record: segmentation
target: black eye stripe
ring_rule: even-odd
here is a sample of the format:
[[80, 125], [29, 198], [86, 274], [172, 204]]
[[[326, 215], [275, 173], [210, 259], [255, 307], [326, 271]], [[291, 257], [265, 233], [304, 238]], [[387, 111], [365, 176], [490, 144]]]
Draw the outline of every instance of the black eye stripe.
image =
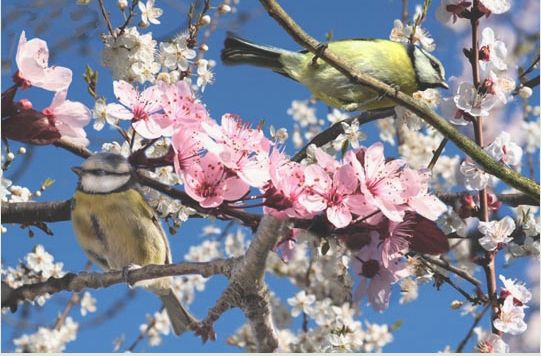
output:
[[112, 175], [115, 176], [122, 176], [129, 175], [129, 172], [121, 172], [123, 173], [115, 172], [110, 172], [105, 170], [99, 169], [92, 169], [88, 170], [84, 170], [84, 173], [86, 173], [98, 176]]

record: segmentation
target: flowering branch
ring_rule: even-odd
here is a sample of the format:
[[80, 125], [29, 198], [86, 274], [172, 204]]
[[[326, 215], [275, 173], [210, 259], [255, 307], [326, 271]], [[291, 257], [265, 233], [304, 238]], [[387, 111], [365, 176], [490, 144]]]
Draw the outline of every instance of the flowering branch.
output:
[[447, 137], [465, 152], [487, 172], [499, 178], [511, 186], [539, 201], [540, 189], [538, 184], [508, 167], [496, 161], [474, 142], [454, 128], [448, 121], [434, 112], [425, 105], [419, 103], [410, 96], [399, 91], [393, 87], [377, 80], [370, 76], [355, 70], [346, 64], [346, 62], [305, 32], [292, 19], [275, 0], [259, 0], [267, 11], [290, 35], [295, 41], [308, 50], [313, 53], [346, 76], [353, 82], [370, 88], [412, 111]]
[[469, 339], [473, 336], [475, 327], [477, 326], [479, 322], [480, 322], [487, 311], [489, 309], [490, 305], [486, 305], [481, 312], [477, 314], [472, 325], [468, 331], [468, 332], [458, 346], [455, 352], [460, 354], [463, 350]]

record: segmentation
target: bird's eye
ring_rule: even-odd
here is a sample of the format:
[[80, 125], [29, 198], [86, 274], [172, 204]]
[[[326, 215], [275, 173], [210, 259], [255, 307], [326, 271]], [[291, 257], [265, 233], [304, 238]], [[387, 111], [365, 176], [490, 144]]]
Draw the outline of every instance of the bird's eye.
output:
[[438, 70], [439, 68], [438, 64], [434, 61], [431, 60], [430, 62], [432, 67], [434, 70]]
[[100, 169], [97, 169], [92, 171], [93, 174], [99, 176], [103, 176], [107, 174], [108, 173], [104, 170]]

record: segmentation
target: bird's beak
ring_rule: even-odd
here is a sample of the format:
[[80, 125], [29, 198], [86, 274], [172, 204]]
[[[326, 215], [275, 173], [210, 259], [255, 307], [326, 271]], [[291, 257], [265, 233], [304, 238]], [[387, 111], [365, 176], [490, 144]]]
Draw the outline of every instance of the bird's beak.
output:
[[440, 87], [447, 89], [449, 89], [449, 87], [447, 83], [443, 81], [441, 82], [440, 83]]
[[82, 168], [80, 167], [73, 167], [71, 168], [74, 173], [79, 176], [81, 176], [82, 172]]

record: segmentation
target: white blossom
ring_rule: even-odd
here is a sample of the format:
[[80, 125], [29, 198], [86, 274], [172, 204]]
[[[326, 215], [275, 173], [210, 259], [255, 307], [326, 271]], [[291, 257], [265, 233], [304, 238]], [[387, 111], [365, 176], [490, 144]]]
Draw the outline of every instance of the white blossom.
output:
[[482, 116], [489, 116], [489, 111], [496, 103], [497, 97], [491, 94], [480, 94], [476, 88], [470, 83], [464, 82], [459, 85], [457, 93], [454, 97], [454, 102], [457, 108], [475, 117]]
[[50, 271], [54, 266], [53, 261], [54, 257], [46, 251], [42, 245], [37, 245], [34, 250], [34, 251], [28, 254], [25, 259], [28, 267], [32, 269], [35, 273], [42, 273], [43, 277], [47, 277], [50, 275]]
[[395, 120], [392, 118], [385, 118], [377, 121], [377, 125], [379, 129], [379, 137], [382, 141], [387, 142], [392, 145], [394, 146], [395, 144], [395, 140], [394, 140], [396, 133]]
[[358, 120], [353, 120], [351, 125], [345, 122], [341, 122], [342, 129], [344, 133], [337, 136], [333, 142], [333, 146], [335, 150], [339, 151], [347, 141], [353, 149], [359, 148], [359, 141], [365, 140], [368, 136], [360, 130], [359, 124]]
[[32, 196], [31, 192], [28, 188], [16, 185], [13, 185], [8, 188], [11, 194], [9, 201], [10, 202], [26, 202], [30, 200]]
[[485, 151], [491, 155], [495, 159], [504, 163], [508, 165], [515, 166], [520, 164], [522, 157], [522, 148], [515, 143], [511, 141], [511, 137], [509, 133], [502, 131], [495, 139], [492, 143], [485, 148]]
[[163, 13], [162, 9], [154, 7], [155, 1], [153, 0], [148, 0], [146, 5], [141, 1], [137, 4], [141, 12], [141, 21], [143, 26], [147, 26], [151, 23], [152, 24], [160, 24], [160, 21], [158, 19]]
[[[127, 27], [120, 35], [120, 29], [115, 29], [115, 37], [108, 35], [103, 35], [102, 39], [104, 43], [104, 47], [102, 56], [103, 64], [111, 69], [114, 80], [124, 80], [132, 83], [136, 78], [143, 79], [141, 74], [145, 72], [143, 69], [147, 68], [151, 72], [156, 68], [154, 61], [154, 54], [156, 50], [156, 42], [152, 37], [152, 33], [140, 34], [136, 27]], [[134, 71], [134, 69], [138, 71], [138, 75]], [[133, 66], [137, 63], [141, 64]]]
[[67, 343], [75, 340], [77, 335], [78, 325], [71, 317], [67, 317], [63, 325], [59, 328], [51, 328], [39, 327], [35, 333], [30, 335], [24, 335], [12, 341], [16, 347], [15, 352], [22, 352], [53, 353], [59, 353], [64, 351]]
[[94, 312], [97, 310], [96, 303], [96, 299], [92, 297], [92, 296], [89, 292], [85, 292], [82, 297], [80, 303], [80, 311], [82, 316], [86, 316], [86, 314], [90, 312]]
[[331, 112], [327, 114], [327, 120], [332, 124], [334, 124], [340, 122], [349, 118], [349, 115], [340, 110], [333, 108]]
[[524, 307], [514, 305], [513, 298], [514, 297], [510, 296], [505, 299], [503, 304], [500, 308], [500, 312], [496, 318], [493, 323], [494, 327], [500, 331], [513, 335], [517, 335], [523, 333], [527, 329], [527, 325], [524, 321], [525, 314], [524, 311]]
[[492, 66], [498, 70], [502, 71], [507, 69], [507, 65], [505, 61], [507, 54], [507, 48], [504, 42], [496, 40], [494, 32], [490, 26], [482, 30], [481, 36], [481, 40], [479, 46], [480, 56], [480, 60], [479, 64], [481, 68], [481, 70], [486, 71]]
[[489, 182], [490, 178], [490, 175], [484, 171], [476, 164], [468, 160], [464, 160], [461, 164], [459, 169], [464, 177], [464, 186], [469, 190], [481, 190], [485, 188]]
[[311, 294], [307, 295], [304, 290], [299, 292], [293, 297], [287, 299], [288, 303], [292, 306], [291, 315], [296, 318], [299, 314], [304, 313], [309, 314], [311, 311], [311, 306], [315, 301], [315, 296]]
[[237, 257], [241, 256], [246, 252], [247, 246], [244, 234], [239, 228], [235, 234], [228, 234], [225, 239], [224, 244], [225, 252], [228, 257]]
[[401, 296], [399, 302], [401, 304], [403, 304], [411, 302], [417, 299], [418, 297], [418, 285], [416, 281], [414, 279], [410, 278], [405, 278], [400, 282], [400, 286]]
[[475, 348], [475, 352], [486, 353], [509, 353], [509, 346], [503, 341], [499, 335], [491, 333], [486, 332], [480, 327], [474, 328], [474, 332], [477, 336], [477, 344]]
[[541, 127], [540, 122], [538, 117], [537, 121], [529, 121], [521, 123], [522, 130], [525, 134], [526, 140], [526, 151], [529, 153], [534, 153], [540, 147], [541, 137]]
[[188, 41], [189, 35], [186, 33], [181, 33], [174, 38], [171, 42], [164, 42], [160, 43], [160, 59], [162, 64], [170, 70], [177, 69], [180, 71], [187, 71], [190, 61], [196, 57], [196, 52], [192, 49], [188, 47]]
[[219, 247], [220, 243], [216, 241], [205, 240], [201, 245], [197, 246], [191, 246], [188, 252], [184, 258], [186, 261], [193, 262], [206, 262], [214, 259], [223, 257], [220, 251]]
[[511, 5], [511, 1], [509, 0], [480, 0], [480, 1], [484, 7], [494, 14], [501, 14], [506, 12], [510, 9]]
[[504, 285], [504, 289], [509, 293], [510, 293], [513, 298], [519, 301], [523, 304], [528, 303], [532, 297], [531, 292], [525, 287], [524, 283], [520, 283], [515, 280], [506, 278], [502, 275], [499, 275], [499, 278]]
[[198, 74], [197, 82], [197, 86], [200, 87], [202, 92], [203, 92], [207, 84], [211, 84], [212, 83], [214, 79], [214, 75], [212, 71], [211, 71], [209, 67], [209, 63], [210, 62], [205, 59], [200, 59], [197, 64], [197, 76]]
[[488, 251], [492, 251], [496, 249], [501, 244], [505, 244], [513, 240], [513, 237], [510, 236], [515, 229], [515, 222], [511, 217], [507, 216], [502, 219], [498, 221], [495, 220], [487, 222], [480, 222], [478, 227], [480, 232], [485, 236], [479, 239], [479, 242], [484, 249]]
[[427, 31], [419, 26], [416, 27], [415, 34], [413, 34], [413, 26], [409, 24], [405, 26], [400, 20], [396, 19], [394, 22], [394, 25], [389, 37], [392, 41], [404, 43], [411, 43], [415, 44], [419, 44], [422, 48], [430, 52], [434, 50], [436, 46], [434, 40], [432, 39]]
[[108, 106], [104, 98], [101, 97], [96, 100], [95, 105], [93, 110], [92, 108], [92, 116], [95, 120], [94, 125], [93, 123], [93, 128], [98, 131], [102, 130], [106, 123], [116, 127], [120, 118], [119, 117], [115, 117], [111, 110], [112, 106]]
[[313, 125], [317, 124], [318, 120], [316, 116], [316, 108], [312, 106], [309, 106], [309, 102], [307, 100], [301, 101], [303, 100], [293, 100], [290, 107], [287, 111], [288, 115], [292, 116], [295, 121], [298, 122], [301, 127], [306, 127], [309, 125]]

